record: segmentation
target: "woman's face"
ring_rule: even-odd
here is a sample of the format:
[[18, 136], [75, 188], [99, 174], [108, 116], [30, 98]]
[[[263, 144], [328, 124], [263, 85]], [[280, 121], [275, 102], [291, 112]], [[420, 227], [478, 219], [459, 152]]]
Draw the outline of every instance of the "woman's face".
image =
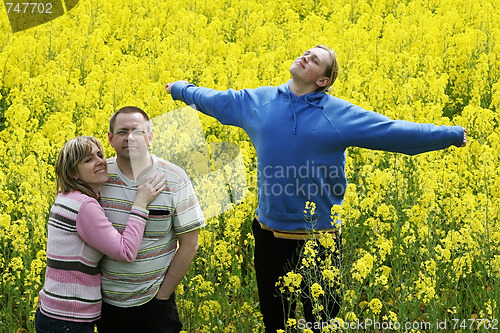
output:
[[82, 160], [77, 164], [77, 173], [76, 177], [82, 182], [88, 185], [97, 193], [99, 192], [102, 185], [108, 180], [107, 167], [107, 162], [101, 149], [95, 145], [93, 145], [91, 152]]

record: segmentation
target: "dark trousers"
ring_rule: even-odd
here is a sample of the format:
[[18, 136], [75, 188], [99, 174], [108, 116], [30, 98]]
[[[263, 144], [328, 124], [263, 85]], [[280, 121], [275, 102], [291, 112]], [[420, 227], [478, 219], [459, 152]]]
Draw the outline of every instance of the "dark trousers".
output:
[[[300, 259], [300, 253], [306, 241], [304, 240], [277, 239], [271, 231], [262, 229], [258, 221], [255, 219], [252, 226], [255, 240], [254, 260], [258, 289], [260, 308], [262, 313], [265, 326], [265, 332], [275, 332], [279, 329], [285, 330], [285, 324], [288, 318], [295, 318], [295, 302], [288, 302], [286, 295], [281, 294], [276, 285], [280, 277], [285, 275], [293, 269], [297, 272], [296, 268]], [[322, 320], [329, 320], [335, 318], [339, 311], [340, 307], [340, 300], [337, 293], [328, 293], [324, 296], [334, 299], [329, 299], [323, 303], [325, 308], [323, 313], [330, 318], [322, 318]], [[312, 324], [318, 321], [312, 312], [313, 306], [310, 297], [305, 296], [301, 300], [303, 305], [305, 321]], [[308, 286], [303, 282], [302, 289], [307, 296], [309, 293]], [[341, 237], [338, 236], [337, 246], [340, 252], [341, 246]], [[320, 332], [320, 330], [312, 330], [314, 331]]]
[[98, 333], [136, 333], [140, 332], [157, 333], [176, 333], [180, 332], [182, 328], [182, 324], [179, 319], [177, 308], [174, 293], [168, 300], [159, 300], [155, 298], [140, 306], [125, 308], [117, 307], [103, 302], [101, 317], [97, 324]]
[[74, 322], [56, 319], [47, 316], [42, 313], [39, 308], [38, 308], [35, 314], [35, 325], [37, 333], [93, 333], [94, 329], [95, 323], [81, 322]]

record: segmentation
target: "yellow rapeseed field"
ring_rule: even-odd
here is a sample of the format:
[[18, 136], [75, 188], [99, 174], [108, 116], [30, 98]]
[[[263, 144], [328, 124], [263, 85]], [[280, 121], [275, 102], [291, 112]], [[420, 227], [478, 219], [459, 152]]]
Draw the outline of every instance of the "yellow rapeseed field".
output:
[[[326, 332], [341, 327], [360, 332], [462, 332], [499, 330], [500, 274], [500, 4], [498, 0], [354, 0], [338, 1], [316, 0], [168, 0], [80, 0], [74, 9], [48, 23], [13, 34], [5, 9], [0, 16], [0, 293], [0, 332], [34, 332], [34, 312], [45, 269], [46, 222], [55, 193], [54, 165], [57, 154], [67, 140], [78, 135], [94, 135], [104, 143], [107, 157], [114, 154], [107, 141], [108, 118], [120, 106], [137, 105], [156, 118], [182, 106], [165, 93], [163, 84], [180, 79], [216, 89], [237, 89], [280, 84], [289, 80], [288, 69], [293, 59], [312, 46], [325, 43], [336, 51], [341, 69], [332, 94], [393, 118], [446, 125], [462, 125], [468, 129], [468, 146], [412, 156], [351, 148], [347, 152], [348, 189], [344, 206], [332, 208], [332, 215], [341, 214], [343, 222], [344, 260], [340, 270], [328, 263], [314, 264], [316, 246], [306, 247], [302, 265], [282, 278], [281, 289], [299, 294], [300, 281], [310, 284], [314, 299], [324, 294], [325, 283], [343, 295], [340, 316], [323, 327]], [[240, 204], [229, 204], [211, 218], [200, 234], [200, 248], [191, 269], [177, 291], [179, 309], [186, 332], [263, 332], [253, 268], [251, 223], [256, 205], [256, 158], [254, 149], [244, 131], [220, 125], [216, 120], [200, 115], [201, 130], [208, 143], [227, 142], [239, 147], [246, 174], [248, 191]], [[189, 146], [193, 136], [182, 134], [194, 128], [180, 127], [172, 137], [177, 146]], [[288, 328], [308, 329], [299, 317], [287, 320]], [[303, 203], [306, 214], [314, 216], [314, 203]]]

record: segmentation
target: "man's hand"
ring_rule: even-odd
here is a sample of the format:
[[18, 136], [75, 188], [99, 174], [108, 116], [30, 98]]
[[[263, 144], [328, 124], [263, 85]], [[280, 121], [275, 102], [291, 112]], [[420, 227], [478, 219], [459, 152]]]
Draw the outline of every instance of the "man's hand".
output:
[[160, 300], [165, 300], [169, 299], [176, 288], [188, 271], [198, 249], [198, 229], [182, 234], [177, 235], [178, 243], [179, 245], [169, 266], [164, 279], [157, 293], [156, 298]]
[[467, 131], [464, 127], [463, 129], [464, 132], [463, 137], [463, 143], [462, 143], [461, 147], [465, 147], [467, 144]]
[[182, 81], [176, 81], [168, 83], [165, 85], [165, 89], [168, 94], [171, 94], [171, 89], [173, 85], [177, 82], [181, 82], [185, 84], [190, 84], [188, 83], [190, 82], [186, 81], [180, 80]]

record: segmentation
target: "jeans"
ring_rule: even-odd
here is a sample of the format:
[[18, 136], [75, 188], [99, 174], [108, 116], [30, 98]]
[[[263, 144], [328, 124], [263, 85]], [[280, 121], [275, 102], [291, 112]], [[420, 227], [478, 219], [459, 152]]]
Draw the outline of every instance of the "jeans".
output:
[[38, 308], [35, 315], [35, 325], [37, 333], [60, 333], [64, 332], [81, 333], [94, 333], [94, 327], [95, 323], [83, 322], [75, 322], [57, 319], [52, 318], [45, 315]]
[[175, 301], [175, 293], [167, 300], [161, 300], [154, 298], [148, 302], [139, 306], [127, 308], [123, 308], [111, 305], [103, 302], [101, 318], [97, 323], [98, 333], [136, 333], [140, 332], [157, 333], [177, 333], [181, 331], [182, 327], [179, 317], [177, 307]]

